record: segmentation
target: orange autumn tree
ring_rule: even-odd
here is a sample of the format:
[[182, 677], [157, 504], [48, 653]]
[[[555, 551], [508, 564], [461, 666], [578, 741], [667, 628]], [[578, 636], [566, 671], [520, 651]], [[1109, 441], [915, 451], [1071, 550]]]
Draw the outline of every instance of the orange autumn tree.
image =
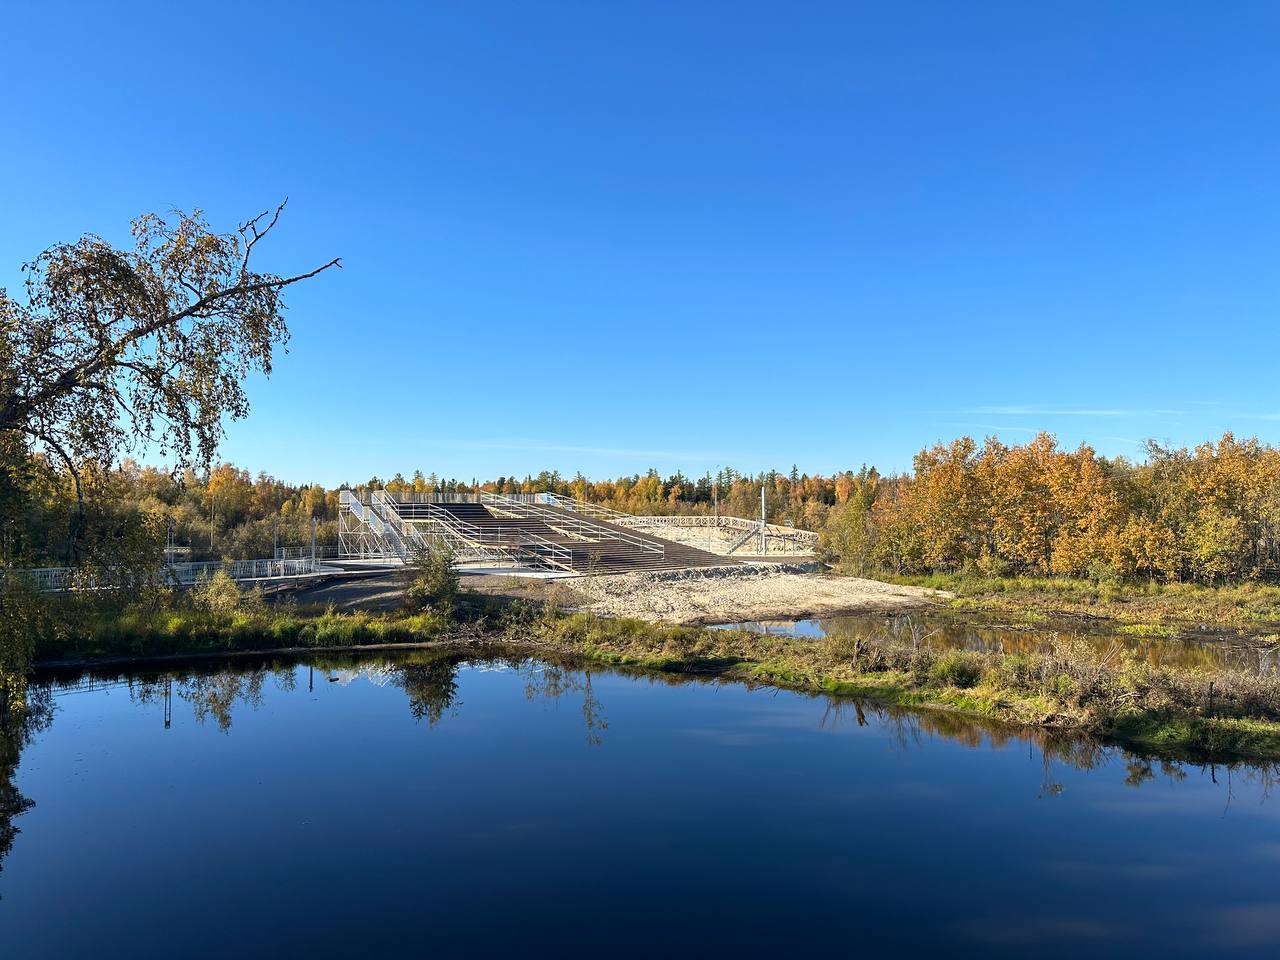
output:
[[[1207, 582], [1280, 575], [1280, 451], [1255, 439], [1238, 440], [1228, 432], [1217, 442], [1174, 451], [1149, 443], [1145, 463], [1101, 457], [1087, 444], [1072, 451], [1060, 450], [1052, 434], [1042, 433], [1024, 445], [1006, 446], [989, 437], [981, 448], [968, 436], [920, 451], [911, 474], [884, 481], [872, 509], [873, 560], [882, 568], [900, 572], [962, 571], [1126, 578], [1142, 577]], [[854, 490], [850, 474], [836, 477], [833, 490], [837, 504]]]

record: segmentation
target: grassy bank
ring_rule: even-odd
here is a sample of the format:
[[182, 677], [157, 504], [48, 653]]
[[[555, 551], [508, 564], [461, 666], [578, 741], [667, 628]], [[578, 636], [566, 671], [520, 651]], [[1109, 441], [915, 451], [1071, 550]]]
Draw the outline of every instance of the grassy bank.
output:
[[944, 709], [987, 720], [1081, 732], [1184, 757], [1280, 759], [1280, 681], [1229, 671], [1211, 673], [1153, 667], [1116, 647], [1101, 655], [1085, 642], [1065, 639], [1047, 653], [1000, 655], [941, 649], [931, 644], [921, 625], [903, 617], [873, 639], [836, 634], [822, 640], [653, 624], [517, 604], [499, 610], [484, 598], [460, 603], [453, 616], [435, 612], [374, 615], [295, 610], [131, 611], [103, 617], [70, 637], [42, 643], [36, 651], [38, 661], [165, 656], [286, 648], [325, 648], [402, 643], [497, 645], [509, 650], [674, 673], [709, 675], [812, 692], [852, 696], [903, 707]]
[[40, 641], [34, 653], [37, 663], [117, 658], [197, 655], [295, 647], [333, 648], [398, 643], [419, 643], [448, 638], [459, 628], [455, 622], [432, 612], [389, 616], [360, 613], [341, 614], [324, 611], [262, 611], [220, 613], [186, 610], [143, 612], [132, 611], [100, 617], [78, 632]]
[[886, 575], [878, 577], [889, 582], [944, 590], [956, 594], [950, 608], [960, 611], [988, 611], [1032, 621], [1057, 616], [1104, 618], [1137, 629], [1165, 628], [1165, 635], [1179, 630], [1228, 628], [1263, 634], [1280, 634], [1280, 586], [1254, 582], [1215, 586], [1186, 583], [1101, 583], [1081, 579], [1037, 577], [986, 577], [968, 574]]

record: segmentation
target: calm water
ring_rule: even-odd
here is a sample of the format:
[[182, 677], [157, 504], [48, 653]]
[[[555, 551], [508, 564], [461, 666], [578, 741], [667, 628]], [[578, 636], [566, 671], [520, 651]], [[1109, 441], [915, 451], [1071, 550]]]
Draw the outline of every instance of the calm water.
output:
[[741, 685], [674, 684], [610, 672], [585, 673], [538, 665], [369, 658], [344, 665], [241, 666], [190, 674], [69, 681], [51, 693], [52, 717], [21, 751], [12, 783], [33, 805], [11, 821], [19, 829], [0, 871], [0, 943], [5, 957], [102, 957], [451, 955], [789, 955], [818, 948], [843, 954], [1273, 956], [1280, 945], [1280, 797], [1271, 797], [1267, 770], [1156, 763], [1081, 741], [1048, 742], [983, 729], [942, 716], [903, 714]]
[[[1005, 653], [1023, 653], [1047, 649], [1054, 637], [1080, 637], [1102, 652], [1114, 644], [1132, 650], [1152, 664], [1207, 669], [1226, 667], [1267, 674], [1280, 672], [1280, 646], [1255, 637], [1226, 634], [1195, 634], [1171, 637], [1145, 637], [1119, 632], [1103, 625], [1094, 626], [1066, 620], [1034, 626], [1010, 625], [962, 616], [938, 614], [911, 617], [928, 633], [927, 642], [936, 646]], [[892, 619], [879, 614], [833, 618], [721, 624], [716, 628], [731, 628], [817, 639], [835, 633], [874, 638], [892, 628]]]

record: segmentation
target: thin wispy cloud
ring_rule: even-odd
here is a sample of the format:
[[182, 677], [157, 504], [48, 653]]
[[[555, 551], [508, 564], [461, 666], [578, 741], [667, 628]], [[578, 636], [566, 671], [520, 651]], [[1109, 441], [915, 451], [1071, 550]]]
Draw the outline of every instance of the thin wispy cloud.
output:
[[1037, 434], [1038, 430], [1024, 426], [1002, 425], [968, 422], [952, 422], [950, 426], [987, 431], [994, 433], [1003, 433], [1012, 432], [1029, 434]]
[[1015, 405], [991, 405], [969, 408], [963, 412], [974, 414], [1004, 415], [1013, 416], [1058, 416], [1081, 417], [1130, 417], [1183, 415], [1184, 411], [1175, 409], [1159, 408], [1140, 409], [1126, 408], [1092, 408]]

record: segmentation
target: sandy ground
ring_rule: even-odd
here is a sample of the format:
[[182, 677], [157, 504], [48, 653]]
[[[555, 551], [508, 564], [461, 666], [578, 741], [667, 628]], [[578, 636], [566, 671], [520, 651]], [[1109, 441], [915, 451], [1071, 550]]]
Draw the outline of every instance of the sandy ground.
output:
[[[860, 613], [909, 611], [948, 599], [948, 594], [921, 588], [892, 585], [872, 580], [805, 572], [801, 565], [776, 564], [546, 580], [504, 576], [463, 576], [463, 589], [533, 603], [551, 600], [563, 607], [581, 609], [606, 616], [627, 617], [677, 624], [703, 624], [787, 620]], [[291, 595], [297, 604], [331, 606], [337, 610], [391, 610], [400, 605], [404, 587], [402, 574], [392, 573], [368, 577], [334, 580], [297, 591]]]
[[892, 585], [873, 580], [798, 572], [783, 565], [773, 565], [595, 577], [563, 582], [565, 587], [582, 599], [581, 608], [601, 615], [627, 617], [678, 624], [702, 624], [791, 619], [859, 613], [909, 611], [950, 598], [946, 593], [921, 588]]

